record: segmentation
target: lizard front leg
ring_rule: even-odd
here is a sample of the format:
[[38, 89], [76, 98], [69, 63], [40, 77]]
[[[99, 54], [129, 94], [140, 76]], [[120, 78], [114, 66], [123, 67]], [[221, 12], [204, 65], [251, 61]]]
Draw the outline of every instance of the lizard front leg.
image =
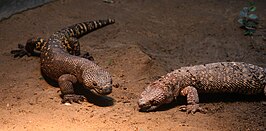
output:
[[192, 86], [189, 86], [185, 87], [185, 88], [181, 90], [180, 95], [188, 97], [187, 98], [187, 103], [188, 105], [179, 106], [181, 107], [179, 109], [182, 111], [187, 111], [187, 113], [191, 113], [193, 114], [198, 111], [203, 112], [201, 113], [206, 113], [206, 110], [200, 107], [199, 104], [199, 99], [197, 89]]
[[65, 102], [71, 103], [73, 102], [80, 103], [80, 101], [84, 101], [84, 97], [81, 95], [77, 95], [75, 94], [73, 84], [75, 84], [77, 82], [77, 78], [73, 75], [67, 74], [63, 74], [65, 75], [60, 76], [58, 80], [59, 85], [61, 92], [63, 96], [62, 104], [63, 103], [67, 103]]

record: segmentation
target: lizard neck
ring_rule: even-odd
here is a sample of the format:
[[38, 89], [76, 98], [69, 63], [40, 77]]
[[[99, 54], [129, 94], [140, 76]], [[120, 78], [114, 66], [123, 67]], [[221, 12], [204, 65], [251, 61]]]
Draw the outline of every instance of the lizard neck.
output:
[[161, 77], [165, 80], [163, 80], [165, 84], [169, 87], [172, 92], [174, 98], [175, 98], [180, 95], [181, 90], [187, 86], [192, 85], [193, 85], [193, 82], [190, 78], [189, 80], [191, 73], [190, 75], [187, 71], [179, 69], [177, 70], [175, 70], [169, 73], [165, 76]]

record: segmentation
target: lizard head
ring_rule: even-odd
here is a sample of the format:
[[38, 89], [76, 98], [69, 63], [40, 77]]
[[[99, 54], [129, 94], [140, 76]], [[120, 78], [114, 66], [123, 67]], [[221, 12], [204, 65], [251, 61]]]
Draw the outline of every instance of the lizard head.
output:
[[99, 70], [85, 70], [82, 75], [83, 80], [83, 84], [86, 88], [90, 89], [94, 89], [92, 91], [96, 92], [98, 94], [103, 95], [107, 95], [111, 93], [112, 91], [112, 79], [110, 75], [107, 71], [101, 69]]
[[140, 98], [138, 102], [138, 105], [140, 109], [140, 111], [151, 111], [155, 109], [164, 104], [169, 103], [173, 100], [173, 96], [171, 90], [170, 92], [170, 88], [168, 86], [155, 83], [154, 83], [145, 88], [145, 89], [141, 94]]

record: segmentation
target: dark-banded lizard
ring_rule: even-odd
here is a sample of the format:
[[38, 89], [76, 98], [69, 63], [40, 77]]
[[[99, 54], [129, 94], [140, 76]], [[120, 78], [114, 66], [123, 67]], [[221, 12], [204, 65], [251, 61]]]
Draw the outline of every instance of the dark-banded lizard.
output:
[[177, 96], [187, 96], [187, 105], [180, 106], [180, 110], [184, 110], [190, 113], [194, 113], [197, 111], [205, 112], [207, 111], [199, 106], [199, 100], [198, 93], [231, 93], [250, 94], [254, 94], [263, 93], [263, 91], [266, 96], [266, 68], [264, 68], [254, 65], [241, 62], [217, 62], [219, 63], [214, 63], [187, 67], [183, 67], [167, 74], [154, 82], [148, 85], [142, 93], [138, 102], [139, 107], [141, 111], [150, 111], [155, 109], [161, 105], [172, 102]]
[[43, 75], [54, 80], [58, 82], [62, 95], [63, 100], [62, 101], [63, 103], [68, 102], [78, 102], [83, 101], [84, 97], [80, 95], [75, 94], [74, 89], [74, 84], [78, 82], [82, 84], [85, 88], [92, 89], [96, 92], [101, 95], [109, 95], [112, 91], [112, 79], [110, 74], [105, 70], [96, 64], [92, 61], [92, 57], [88, 55], [84, 55], [84, 58], [80, 57], [80, 47], [79, 43], [77, 39], [86, 34], [107, 25], [115, 23], [115, 21], [111, 19], [106, 19], [108, 20], [90, 21], [76, 24], [63, 29], [51, 35], [47, 41], [41, 38], [33, 38], [28, 40], [25, 46], [19, 44], [19, 50], [12, 50], [11, 52], [15, 57], [19, 56], [21, 57], [26, 55], [30, 56], [36, 54], [36, 50], [40, 51], [40, 55], [41, 69]]

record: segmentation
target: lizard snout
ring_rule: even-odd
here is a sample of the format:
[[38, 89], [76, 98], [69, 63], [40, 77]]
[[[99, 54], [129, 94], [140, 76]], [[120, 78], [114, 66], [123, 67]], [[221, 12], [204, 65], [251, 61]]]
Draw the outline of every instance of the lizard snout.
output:
[[139, 110], [142, 111], [146, 111], [151, 107], [150, 103], [145, 101], [146, 100], [140, 99], [138, 102]]
[[97, 93], [101, 95], [107, 95], [111, 93], [112, 91], [112, 85], [108, 85], [110, 84], [107, 85], [99, 88], [94, 88]]

